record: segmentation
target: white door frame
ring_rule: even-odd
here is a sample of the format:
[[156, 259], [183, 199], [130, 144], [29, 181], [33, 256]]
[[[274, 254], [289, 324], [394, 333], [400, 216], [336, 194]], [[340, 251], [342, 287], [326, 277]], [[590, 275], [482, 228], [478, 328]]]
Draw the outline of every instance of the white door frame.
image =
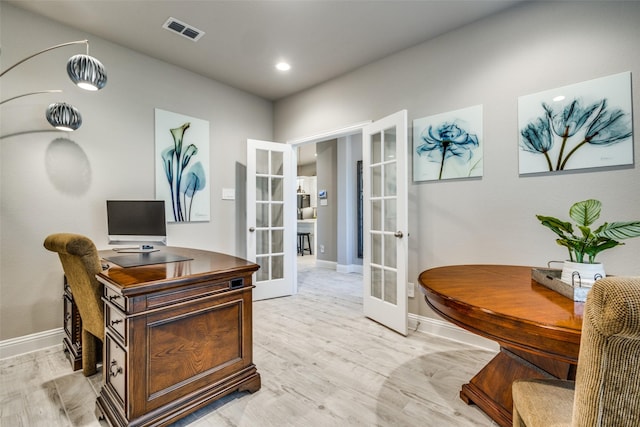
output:
[[369, 119], [368, 121], [364, 121], [333, 130], [324, 132], [310, 136], [288, 140], [286, 143], [294, 146], [303, 145], [307, 143], [316, 143], [338, 138], [349, 135], [361, 133], [363, 127], [373, 122]]

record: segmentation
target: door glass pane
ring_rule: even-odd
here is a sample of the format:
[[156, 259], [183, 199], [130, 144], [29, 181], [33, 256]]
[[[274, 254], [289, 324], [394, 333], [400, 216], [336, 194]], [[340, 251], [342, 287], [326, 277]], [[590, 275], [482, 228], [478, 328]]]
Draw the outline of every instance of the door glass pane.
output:
[[371, 197], [378, 197], [382, 196], [382, 165], [378, 165], [370, 168], [371, 174]]
[[384, 199], [384, 231], [395, 232], [397, 227], [396, 206], [396, 199]]
[[269, 201], [268, 186], [268, 178], [257, 176], [256, 179], [256, 200], [261, 201]]
[[263, 257], [265, 256], [261, 257], [256, 257], [256, 262], [259, 266], [260, 264], [260, 268], [256, 273], [256, 277], [257, 281], [265, 281], [269, 280], [269, 257]]
[[384, 130], [384, 161], [388, 161], [394, 159], [395, 159], [396, 149], [396, 131], [395, 127]]
[[283, 174], [283, 153], [281, 152], [274, 151], [270, 153], [272, 157], [271, 160], [272, 164], [271, 173], [273, 175], [277, 175], [282, 176]]
[[396, 184], [397, 175], [396, 171], [397, 169], [396, 164], [394, 161], [393, 163], [385, 164], [385, 168], [384, 170], [385, 174], [384, 179], [384, 188], [385, 196], [396, 196]]
[[371, 234], [371, 263], [381, 265], [382, 263], [382, 236], [379, 234]]
[[268, 164], [269, 156], [269, 151], [265, 150], [257, 149], [256, 152], [256, 174], [269, 174]]
[[277, 178], [275, 177], [271, 179], [272, 187], [271, 191], [272, 191], [271, 197], [272, 196], [271, 200], [276, 201], [283, 201], [283, 183], [284, 179], [282, 178]]
[[381, 137], [381, 133], [371, 134], [371, 164], [376, 164], [381, 162], [381, 156], [382, 150], [381, 143], [382, 145]]
[[284, 257], [283, 255], [279, 255], [277, 256], [273, 256], [272, 259], [272, 280], [278, 279], [282, 279], [284, 276]]
[[268, 209], [269, 205], [264, 203], [256, 203], [256, 226], [259, 227], [267, 227], [269, 219], [268, 218]]
[[384, 264], [386, 267], [395, 268], [397, 267], [397, 254], [396, 250], [397, 242], [397, 238], [393, 235], [388, 234], [384, 236]]
[[272, 235], [271, 252], [274, 253], [280, 253], [284, 252], [283, 237], [283, 230], [281, 229], [279, 230], [274, 230], [272, 231]]
[[397, 275], [395, 271], [389, 270], [384, 270], [384, 301], [388, 302], [395, 305], [397, 302], [397, 282], [396, 277]]
[[382, 271], [380, 267], [371, 266], [371, 296], [378, 299], [382, 299]]
[[281, 227], [284, 225], [283, 216], [283, 204], [277, 204], [277, 203], [271, 205], [272, 209], [271, 224], [272, 227]]
[[269, 254], [269, 230], [256, 230], [256, 254], [258, 255]]
[[371, 230], [382, 231], [382, 200], [373, 200], [371, 203]]

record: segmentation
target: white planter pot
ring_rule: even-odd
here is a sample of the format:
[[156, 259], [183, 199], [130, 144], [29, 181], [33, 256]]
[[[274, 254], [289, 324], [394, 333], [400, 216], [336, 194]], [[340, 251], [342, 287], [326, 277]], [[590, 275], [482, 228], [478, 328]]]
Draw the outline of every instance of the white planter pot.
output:
[[561, 277], [561, 281], [569, 284], [575, 287], [591, 287], [596, 280], [606, 277], [602, 263], [595, 263], [593, 264], [564, 261]]

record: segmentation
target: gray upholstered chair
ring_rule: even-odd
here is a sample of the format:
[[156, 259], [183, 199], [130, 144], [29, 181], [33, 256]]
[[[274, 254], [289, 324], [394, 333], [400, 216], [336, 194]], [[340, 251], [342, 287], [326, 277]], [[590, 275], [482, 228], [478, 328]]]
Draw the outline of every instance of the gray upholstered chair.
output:
[[58, 253], [65, 274], [82, 321], [82, 358], [83, 374], [87, 377], [97, 372], [96, 366], [98, 359], [99, 342], [104, 341], [103, 304], [101, 300], [103, 286], [96, 279], [96, 274], [101, 271], [101, 263], [94, 243], [88, 238], [82, 235], [67, 233], [59, 233], [48, 236], [44, 242], [44, 247], [49, 250]]
[[607, 277], [596, 282], [588, 295], [583, 318], [582, 336], [575, 382], [558, 380], [518, 380], [513, 383], [513, 425], [517, 427], [557, 427], [561, 426], [582, 427], [640, 427], [640, 277]]

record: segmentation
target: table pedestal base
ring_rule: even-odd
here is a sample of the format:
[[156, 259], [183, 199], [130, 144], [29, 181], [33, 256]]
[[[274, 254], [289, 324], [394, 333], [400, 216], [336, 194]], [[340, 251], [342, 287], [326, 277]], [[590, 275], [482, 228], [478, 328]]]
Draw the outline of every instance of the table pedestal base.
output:
[[460, 397], [466, 404], [475, 404], [502, 427], [512, 427], [512, 409], [513, 405], [511, 387], [514, 380], [528, 378], [552, 378], [575, 379], [575, 365], [560, 362], [547, 358], [512, 349], [501, 347], [499, 353], [479, 372], [474, 376], [468, 384], [464, 384], [460, 392]]

